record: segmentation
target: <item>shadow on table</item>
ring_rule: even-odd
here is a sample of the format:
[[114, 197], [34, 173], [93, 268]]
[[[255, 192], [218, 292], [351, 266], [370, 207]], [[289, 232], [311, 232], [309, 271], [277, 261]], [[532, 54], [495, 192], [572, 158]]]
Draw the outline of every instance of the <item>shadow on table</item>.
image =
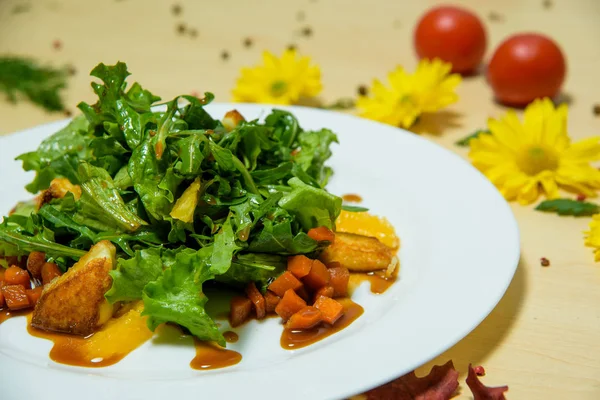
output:
[[458, 371], [462, 374], [466, 373], [469, 364], [480, 365], [501, 345], [521, 313], [527, 289], [527, 284], [524, 260], [521, 258], [514, 277], [505, 294], [496, 307], [480, 325], [467, 336], [447, 351], [417, 370], [417, 375], [427, 374], [433, 365], [441, 365], [451, 359]]
[[447, 129], [459, 128], [463, 125], [459, 121], [463, 114], [452, 111], [445, 110], [434, 113], [428, 113], [421, 115], [418, 121], [410, 130], [416, 133], [423, 134], [428, 134], [436, 136], [442, 135]]

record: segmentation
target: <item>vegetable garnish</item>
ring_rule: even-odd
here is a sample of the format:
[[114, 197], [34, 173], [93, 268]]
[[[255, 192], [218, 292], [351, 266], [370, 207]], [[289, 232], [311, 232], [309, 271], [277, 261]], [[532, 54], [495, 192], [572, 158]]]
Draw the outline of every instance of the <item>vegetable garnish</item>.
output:
[[522, 204], [531, 204], [542, 194], [551, 199], [559, 197], [559, 188], [589, 197], [595, 197], [600, 186], [600, 172], [589, 163], [600, 159], [600, 137], [591, 137], [572, 144], [567, 131], [567, 117], [568, 109], [566, 103], [555, 108], [551, 100], [547, 98], [542, 100], [536, 100], [526, 108], [523, 121], [519, 121], [516, 113], [510, 109], [500, 120], [490, 119], [488, 125], [491, 134], [480, 135], [470, 140], [470, 151], [469, 156], [474, 166], [487, 176], [509, 202], [515, 200]]
[[555, 199], [551, 200], [547, 200], [540, 203], [535, 209], [539, 211], [554, 212], [562, 216], [590, 216], [600, 212], [600, 206], [594, 203], [570, 199]]
[[68, 73], [66, 69], [56, 69], [49, 67], [42, 67], [32, 60], [14, 57], [0, 57], [0, 92], [4, 92], [10, 102], [16, 103], [20, 97], [24, 97], [35, 104], [49, 111], [59, 111], [64, 110], [64, 104], [60, 96], [60, 90], [66, 88], [66, 80]]
[[294, 50], [286, 49], [280, 58], [267, 51], [263, 52], [263, 65], [242, 69], [236, 85], [232, 92], [233, 96], [233, 101], [242, 102], [265, 103], [286, 105], [295, 103], [302, 98], [311, 98], [319, 94], [322, 88], [320, 70], [318, 66], [312, 65], [309, 57], [298, 57], [297, 52]]
[[462, 80], [459, 74], [450, 74], [451, 64], [443, 62], [438, 59], [430, 60], [424, 59], [419, 64], [414, 74], [408, 74], [400, 65], [388, 75], [390, 86], [386, 86], [380, 81], [375, 79], [368, 95], [358, 97], [356, 104], [361, 116], [392, 125], [407, 128], [411, 127], [422, 113], [433, 113], [457, 101], [458, 97], [454, 90]]
[[37, 150], [19, 156], [25, 170], [36, 172], [35, 178], [26, 188], [33, 193], [43, 191], [36, 202], [20, 204], [0, 226], [0, 256], [25, 256], [34, 251], [43, 252], [64, 270], [70, 267], [95, 243], [114, 244], [118, 259], [110, 273], [112, 284], [104, 297], [111, 303], [142, 300], [150, 329], [166, 322], [177, 323], [201, 340], [210, 340], [225, 346], [225, 339], [204, 307], [208, 299], [202, 287], [209, 281], [212, 286], [222, 283], [243, 288], [253, 282], [261, 292], [285, 270], [288, 256], [303, 254], [314, 257], [330, 242], [308, 232], [315, 228], [335, 230], [335, 222], [341, 211], [342, 199], [323, 189], [333, 172], [325, 163], [331, 155], [330, 145], [337, 142], [336, 134], [326, 129], [315, 131], [303, 130], [290, 112], [274, 109], [263, 121], [247, 121], [236, 111], [229, 112], [221, 123], [203, 108], [214, 99], [210, 92], [201, 99], [185, 95], [167, 102], [160, 112], [152, 108], [160, 99], [137, 83], [127, 87], [128, 70], [124, 62], [111, 66], [99, 64], [90, 74], [103, 82], [91, 84], [98, 97], [96, 104], [79, 103], [82, 113], [67, 126], [42, 142]]

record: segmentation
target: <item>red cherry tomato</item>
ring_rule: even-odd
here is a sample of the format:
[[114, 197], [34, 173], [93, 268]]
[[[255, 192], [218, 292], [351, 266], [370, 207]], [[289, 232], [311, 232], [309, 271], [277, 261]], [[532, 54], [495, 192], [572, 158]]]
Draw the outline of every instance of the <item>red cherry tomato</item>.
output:
[[518, 34], [507, 39], [499, 45], [492, 57], [487, 70], [487, 78], [498, 101], [511, 106], [524, 106], [537, 98], [546, 97], [554, 98], [559, 92], [566, 74], [566, 62], [562, 52], [556, 43], [547, 37], [537, 34]]
[[414, 35], [414, 45], [419, 58], [439, 58], [453, 64], [452, 72], [469, 73], [474, 71], [481, 63], [486, 47], [486, 32], [479, 18], [472, 13], [464, 9], [452, 6], [441, 6], [432, 9], [423, 16], [416, 27]]

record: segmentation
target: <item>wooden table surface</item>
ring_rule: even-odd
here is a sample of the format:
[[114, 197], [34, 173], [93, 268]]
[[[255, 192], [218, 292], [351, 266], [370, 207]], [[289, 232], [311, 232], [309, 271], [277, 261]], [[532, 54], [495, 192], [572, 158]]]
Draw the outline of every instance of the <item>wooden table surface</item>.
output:
[[[99, 62], [127, 61], [134, 78], [165, 99], [184, 92], [212, 90], [220, 101], [228, 101], [240, 67], [257, 63], [263, 48], [279, 53], [291, 43], [321, 66], [324, 87], [322, 98], [327, 101], [355, 95], [358, 84], [370, 83], [373, 77], [384, 78], [386, 73], [400, 63], [410, 70], [416, 65], [412, 44], [412, 31], [418, 16], [437, 1], [298, 0], [290, 1], [264, 0], [250, 2], [226, 0], [208, 2], [131, 0], [113, 1], [41, 0], [31, 1], [1, 0], [0, 5], [0, 53], [31, 56], [54, 65], [74, 64], [77, 72], [65, 93], [68, 107], [72, 111], [80, 100], [93, 101], [88, 71]], [[590, 219], [559, 217], [514, 204], [513, 210], [519, 222], [522, 244], [521, 262], [506, 295], [488, 318], [457, 345], [417, 371], [422, 374], [432, 365], [452, 359], [463, 375], [468, 363], [486, 366], [485, 384], [491, 385], [509, 384], [508, 399], [600, 399], [600, 266], [594, 263], [591, 249], [583, 247], [583, 233]], [[600, 134], [600, 117], [594, 116], [591, 109], [600, 99], [600, 0], [551, 0], [549, 7], [541, 0], [456, 1], [472, 8], [486, 21], [489, 38], [487, 57], [501, 40], [515, 31], [538, 31], [550, 35], [562, 46], [568, 60], [568, 76], [564, 88], [565, 98], [570, 102], [569, 129], [574, 139]], [[493, 102], [491, 91], [482, 76], [465, 79], [459, 88], [460, 101], [441, 114], [424, 118], [416, 128], [427, 138], [465, 157], [467, 151], [452, 145], [454, 141], [484, 126], [488, 116], [498, 116], [506, 110]], [[48, 114], [26, 103], [14, 105], [0, 101], [0, 135], [65, 117], [61, 114]], [[176, 33], [180, 23], [197, 30], [197, 37]], [[27, 12], [13, 13], [18, 4], [30, 4]], [[472, 398], [463, 381], [460, 399]], [[172, 12], [172, 4], [180, 4], [183, 12], [176, 17]], [[540, 267], [540, 256], [550, 259], [551, 267]], [[242, 40], [250, 36], [253, 45], [247, 49]], [[311, 27], [312, 36], [302, 35], [304, 27]], [[226, 61], [220, 57], [224, 50], [231, 56]], [[63, 44], [59, 50], [53, 46], [56, 40]]]

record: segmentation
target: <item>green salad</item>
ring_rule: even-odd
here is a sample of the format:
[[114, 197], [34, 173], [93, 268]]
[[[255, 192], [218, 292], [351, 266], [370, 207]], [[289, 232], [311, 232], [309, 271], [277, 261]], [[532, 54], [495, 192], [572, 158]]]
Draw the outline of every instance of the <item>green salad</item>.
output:
[[215, 97], [207, 92], [202, 99], [184, 94], [166, 103], [137, 83], [127, 86], [126, 79], [129, 74], [125, 63], [112, 66], [98, 64], [90, 74], [103, 82], [91, 84], [99, 100], [94, 104], [80, 103], [78, 107], [82, 113], [61, 130], [44, 140], [37, 150], [19, 156], [26, 171], [35, 171], [35, 179], [25, 187], [34, 194], [47, 189], [55, 178], [65, 178], [82, 189], [79, 197], [70, 192], [62, 197], [20, 203], [0, 226], [0, 256], [22, 256], [41, 250], [65, 271], [95, 243], [106, 239], [118, 248], [118, 264], [112, 272], [112, 286], [105, 296], [110, 303], [142, 300], [149, 327], [153, 330], [161, 323], [170, 322], [178, 324], [200, 339], [226, 343], [217, 325], [204, 309], [208, 299], [203, 289], [206, 285], [242, 287], [253, 281], [263, 288], [285, 270], [288, 255], [317, 253], [329, 243], [315, 241], [306, 234], [310, 228], [324, 226], [332, 229], [342, 207], [342, 199], [324, 190], [333, 170], [324, 164], [331, 155], [330, 145], [338, 140], [328, 128], [317, 131], [303, 130], [290, 112], [274, 109], [263, 121], [245, 121], [233, 112], [233, 121], [220, 121], [204, 109]]

